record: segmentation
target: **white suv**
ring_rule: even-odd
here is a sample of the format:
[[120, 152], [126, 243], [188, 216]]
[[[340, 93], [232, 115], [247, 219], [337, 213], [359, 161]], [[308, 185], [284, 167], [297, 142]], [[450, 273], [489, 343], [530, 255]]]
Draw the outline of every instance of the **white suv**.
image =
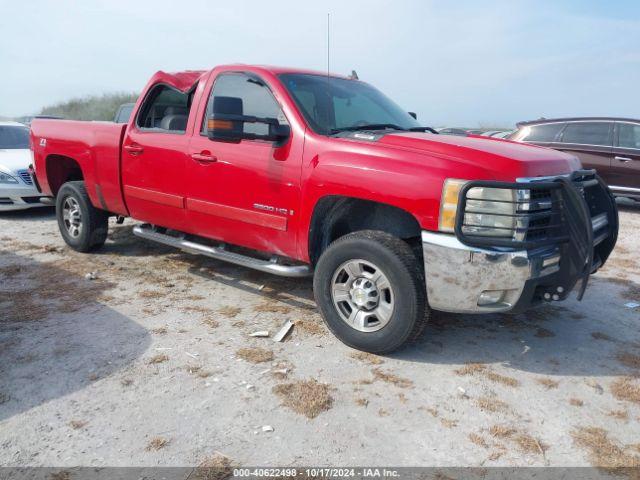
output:
[[46, 205], [41, 202], [43, 195], [37, 191], [32, 178], [27, 169], [32, 162], [32, 153], [29, 147], [29, 130], [25, 125], [15, 122], [0, 122], [0, 211], [17, 210]]

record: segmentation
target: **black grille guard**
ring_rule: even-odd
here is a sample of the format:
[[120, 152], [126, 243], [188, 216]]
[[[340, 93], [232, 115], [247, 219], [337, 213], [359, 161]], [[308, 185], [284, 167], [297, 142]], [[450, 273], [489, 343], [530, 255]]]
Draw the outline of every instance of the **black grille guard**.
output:
[[[582, 281], [577, 296], [578, 300], [582, 299], [586, 289], [590, 275], [605, 263], [616, 243], [618, 232], [618, 212], [614, 197], [606, 185], [594, 170], [580, 170], [566, 176], [535, 178], [522, 182], [507, 182], [475, 181], [469, 182], [461, 188], [456, 216], [455, 233], [460, 242], [469, 246], [500, 250], [508, 249], [521, 250], [533, 250], [545, 247], [558, 246], [561, 251], [561, 269], [558, 282], [566, 288], [565, 297], [571, 291], [577, 282]], [[467, 201], [467, 194], [473, 187], [500, 188], [537, 191], [544, 190], [551, 192], [552, 208], [549, 212], [550, 224], [547, 228], [550, 232], [542, 238], [517, 240], [479, 235], [471, 235], [463, 231]], [[595, 245], [592, 216], [606, 212], [608, 222], [606, 235]], [[516, 213], [514, 217], [523, 217], [532, 213]]]

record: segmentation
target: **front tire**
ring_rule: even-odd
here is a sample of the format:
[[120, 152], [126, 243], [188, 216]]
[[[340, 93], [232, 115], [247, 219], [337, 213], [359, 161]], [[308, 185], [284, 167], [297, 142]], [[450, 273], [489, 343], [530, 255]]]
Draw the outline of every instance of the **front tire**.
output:
[[356, 349], [378, 354], [389, 353], [400, 348], [421, 334], [430, 312], [427, 304], [422, 261], [403, 240], [381, 231], [359, 231], [340, 238], [334, 242], [324, 251], [316, 265], [314, 280], [314, 292], [317, 304], [328, 327], [342, 342]]
[[108, 213], [93, 206], [89, 198], [83, 181], [71, 181], [62, 185], [56, 197], [56, 213], [59, 229], [64, 240], [72, 249], [81, 252], [88, 252], [103, 245], [106, 241], [108, 230]]

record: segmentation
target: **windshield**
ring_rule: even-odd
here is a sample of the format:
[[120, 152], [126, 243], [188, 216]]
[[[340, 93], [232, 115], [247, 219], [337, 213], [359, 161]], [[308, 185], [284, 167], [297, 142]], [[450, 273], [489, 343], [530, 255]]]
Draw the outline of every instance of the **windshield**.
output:
[[29, 149], [29, 130], [27, 127], [17, 126], [0, 126], [0, 149]]
[[375, 88], [361, 81], [311, 74], [282, 74], [278, 76], [291, 95], [312, 129], [318, 133], [326, 135], [346, 130], [364, 129], [368, 126], [374, 129], [390, 128], [406, 130], [420, 127], [419, 123], [410, 115]]

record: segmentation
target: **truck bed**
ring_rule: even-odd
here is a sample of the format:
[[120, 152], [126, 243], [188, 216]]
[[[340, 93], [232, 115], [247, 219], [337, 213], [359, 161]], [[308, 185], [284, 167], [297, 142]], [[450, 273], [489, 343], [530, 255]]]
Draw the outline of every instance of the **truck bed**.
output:
[[75, 162], [78, 166], [78, 174], [82, 173], [90, 199], [95, 206], [122, 215], [128, 214], [122, 193], [120, 177], [121, 146], [126, 125], [109, 122], [78, 121], [45, 119], [35, 119], [31, 125], [31, 138], [34, 154], [34, 165], [38, 181], [44, 193], [48, 195], [55, 195], [62, 183], [76, 178], [68, 178], [69, 162]]

